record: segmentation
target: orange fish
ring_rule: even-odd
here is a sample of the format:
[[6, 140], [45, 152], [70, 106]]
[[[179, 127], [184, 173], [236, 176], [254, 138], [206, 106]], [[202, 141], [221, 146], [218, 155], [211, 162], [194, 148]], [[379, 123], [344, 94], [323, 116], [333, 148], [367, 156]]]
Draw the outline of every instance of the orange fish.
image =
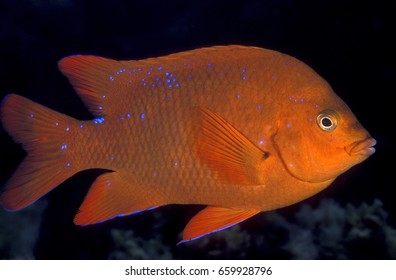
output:
[[208, 206], [191, 219], [184, 231], [181, 243], [230, 227], [260, 212], [287, 206], [309, 197], [324, 189], [340, 174], [374, 154], [375, 141], [361, 125], [346, 104], [334, 93], [329, 84], [309, 67], [293, 57], [266, 49], [238, 46], [221, 46], [194, 50], [157, 58], [141, 60], [119, 61], [93, 56], [73, 56], [62, 59], [58, 65], [94, 116], [94, 120], [82, 121], [54, 111], [18, 95], [9, 95], [2, 101], [1, 120], [4, 128], [27, 152], [27, 156], [7, 183], [0, 200], [6, 209], [17, 210], [26, 207], [81, 170], [99, 168], [109, 170], [93, 183], [74, 220], [76, 225], [87, 225], [169, 204], [202, 204]]

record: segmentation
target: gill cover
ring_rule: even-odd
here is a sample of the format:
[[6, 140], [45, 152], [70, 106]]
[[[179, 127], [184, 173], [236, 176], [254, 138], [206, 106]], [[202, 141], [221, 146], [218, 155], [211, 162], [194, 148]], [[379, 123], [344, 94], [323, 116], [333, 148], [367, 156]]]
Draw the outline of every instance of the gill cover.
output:
[[287, 121], [280, 124], [278, 132], [274, 137], [274, 144], [285, 167], [291, 175], [302, 181], [317, 183], [335, 179], [341, 173], [348, 169], [350, 165], [350, 156], [345, 152], [344, 147], [338, 140], [344, 138], [344, 134], [341, 130], [340, 125], [340, 114], [334, 110], [326, 109], [309, 117], [302, 114], [295, 114], [288, 116]]

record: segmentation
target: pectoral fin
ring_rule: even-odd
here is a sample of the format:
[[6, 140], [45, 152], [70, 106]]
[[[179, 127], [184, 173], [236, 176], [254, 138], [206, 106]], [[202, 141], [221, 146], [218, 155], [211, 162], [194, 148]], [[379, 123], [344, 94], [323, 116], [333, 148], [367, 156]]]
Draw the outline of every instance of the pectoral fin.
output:
[[264, 183], [262, 179], [260, 171], [266, 159], [270, 156], [269, 152], [260, 149], [223, 118], [217, 114], [206, 108], [200, 107], [196, 107], [194, 114], [194, 145], [197, 156], [211, 168], [218, 175], [220, 179], [232, 184], [253, 185], [261, 185]]
[[237, 210], [228, 208], [216, 207], [208, 206], [193, 217], [189, 222], [185, 228], [183, 232], [183, 239], [178, 244], [197, 239], [207, 234], [223, 230], [247, 219], [260, 212], [259, 210], [251, 209], [247, 209]]

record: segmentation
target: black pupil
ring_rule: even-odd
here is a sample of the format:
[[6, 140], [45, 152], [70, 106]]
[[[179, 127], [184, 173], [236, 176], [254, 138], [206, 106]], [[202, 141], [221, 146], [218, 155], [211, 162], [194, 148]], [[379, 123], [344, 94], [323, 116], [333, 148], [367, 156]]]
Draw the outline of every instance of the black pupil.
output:
[[325, 117], [323, 118], [322, 118], [321, 122], [324, 127], [330, 127], [332, 126], [332, 122], [329, 118]]

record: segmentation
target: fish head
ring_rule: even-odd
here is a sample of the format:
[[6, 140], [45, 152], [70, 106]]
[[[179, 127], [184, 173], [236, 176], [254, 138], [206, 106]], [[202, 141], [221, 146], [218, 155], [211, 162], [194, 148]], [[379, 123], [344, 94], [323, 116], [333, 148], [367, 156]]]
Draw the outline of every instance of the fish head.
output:
[[359, 122], [347, 105], [337, 96], [323, 79], [319, 84], [307, 86], [295, 95], [286, 105], [278, 117], [278, 130], [273, 139], [277, 152], [289, 174], [302, 181], [318, 183], [333, 180], [339, 175], [355, 165], [363, 161], [375, 152], [374, 146], [376, 142]]

